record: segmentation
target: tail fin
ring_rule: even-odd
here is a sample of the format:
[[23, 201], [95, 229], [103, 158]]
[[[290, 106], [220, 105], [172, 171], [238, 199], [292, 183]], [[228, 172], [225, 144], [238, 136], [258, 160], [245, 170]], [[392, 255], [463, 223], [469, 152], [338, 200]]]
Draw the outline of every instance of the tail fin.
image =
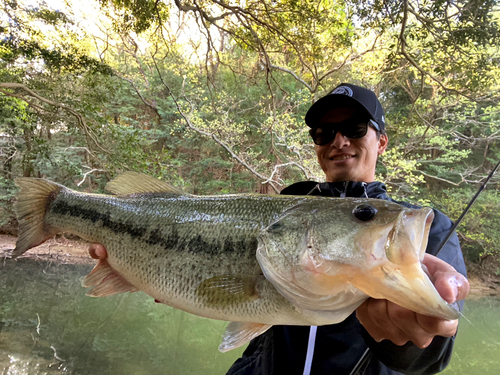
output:
[[28, 250], [42, 243], [57, 233], [57, 230], [47, 225], [44, 221], [46, 211], [50, 206], [50, 204], [64, 187], [48, 180], [32, 178], [18, 178], [14, 181], [21, 190], [17, 193], [14, 205], [19, 225], [18, 240], [17, 238], [16, 247], [13, 251], [12, 257], [14, 258], [19, 256]]

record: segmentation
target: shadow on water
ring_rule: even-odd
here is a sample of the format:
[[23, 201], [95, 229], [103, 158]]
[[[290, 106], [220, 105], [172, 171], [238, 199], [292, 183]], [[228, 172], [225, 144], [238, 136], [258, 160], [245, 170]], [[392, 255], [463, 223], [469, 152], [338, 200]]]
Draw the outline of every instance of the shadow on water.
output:
[[237, 357], [241, 356], [242, 348], [223, 354], [217, 350], [226, 323], [202, 318], [154, 302], [152, 298], [141, 292], [100, 298], [85, 297], [86, 289], [80, 285], [82, 279], [93, 267], [88, 265], [63, 265], [24, 258], [16, 260], [6, 259], [0, 266], [0, 366], [3, 374], [152, 374], [224, 374]]

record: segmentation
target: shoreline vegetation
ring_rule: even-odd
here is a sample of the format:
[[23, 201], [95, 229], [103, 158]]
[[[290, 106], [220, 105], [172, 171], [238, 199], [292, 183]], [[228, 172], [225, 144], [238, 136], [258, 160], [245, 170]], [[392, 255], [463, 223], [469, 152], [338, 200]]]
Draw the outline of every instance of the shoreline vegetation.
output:
[[[376, 92], [385, 112], [389, 146], [377, 161], [375, 181], [383, 181], [391, 198], [437, 209], [455, 221], [497, 164], [500, 153], [499, 131], [500, 113], [500, 14], [497, 1], [451, 2], [452, 16], [436, 1], [383, 2], [333, 1], [253, 1], [234, 7], [225, 2], [198, 1], [196, 7], [177, 1], [66, 0], [57, 4], [23, 0], [2, 2], [7, 17], [0, 18], [0, 210], [0, 234], [16, 235], [17, 226], [14, 207], [17, 177], [46, 178], [80, 192], [104, 193], [108, 182], [127, 170], [168, 181], [187, 194], [202, 195], [247, 193], [274, 194], [298, 181], [323, 181], [325, 177], [303, 118], [313, 103], [343, 83], [351, 83]], [[486, 186], [457, 230], [471, 278], [487, 285], [483, 288], [473, 281], [473, 292], [498, 293], [500, 282], [500, 173]], [[64, 263], [91, 262], [85, 248], [64, 240], [77, 238], [65, 236], [29, 252], [28, 257]]]
[[[48, 240], [39, 246], [20, 256], [42, 261], [56, 262], [60, 264], [85, 264], [92, 265], [97, 262], [89, 256], [88, 251], [89, 244], [83, 240], [75, 239], [69, 239], [63, 236], [58, 236]], [[486, 272], [476, 265], [467, 264], [469, 280], [471, 286], [471, 290], [467, 300], [490, 296], [500, 296], [500, 276], [495, 276], [488, 272]], [[8, 254], [9, 250], [14, 248], [17, 237], [9, 235], [4, 235], [0, 234], [0, 256], [5, 258]]]

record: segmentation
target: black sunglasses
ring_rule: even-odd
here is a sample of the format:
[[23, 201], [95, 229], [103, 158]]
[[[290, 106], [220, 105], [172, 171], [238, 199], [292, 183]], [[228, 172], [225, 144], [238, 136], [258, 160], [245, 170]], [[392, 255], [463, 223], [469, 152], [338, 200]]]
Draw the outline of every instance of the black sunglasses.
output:
[[378, 130], [372, 120], [361, 119], [357, 118], [353, 118], [337, 123], [323, 123], [319, 126], [311, 129], [308, 131], [316, 145], [325, 145], [334, 140], [338, 131], [347, 138], [356, 139], [364, 137], [367, 133], [369, 124], [377, 130]]

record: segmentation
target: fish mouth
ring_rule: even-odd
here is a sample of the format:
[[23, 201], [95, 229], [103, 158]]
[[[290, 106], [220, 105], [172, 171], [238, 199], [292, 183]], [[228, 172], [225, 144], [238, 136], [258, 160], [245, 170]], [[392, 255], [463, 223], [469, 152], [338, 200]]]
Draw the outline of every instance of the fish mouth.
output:
[[388, 234], [384, 248], [386, 257], [390, 262], [402, 265], [415, 263], [423, 260], [427, 246], [429, 233], [434, 216], [434, 211], [430, 208], [423, 208], [417, 211], [409, 212], [402, 211], [394, 223], [392, 228]]
[[392, 267], [388, 265], [384, 265], [375, 268], [369, 271], [365, 278], [355, 278], [351, 281], [354, 286], [373, 298], [380, 299], [386, 299], [396, 304], [405, 308], [421, 314], [448, 320], [454, 320], [459, 318], [460, 314], [452, 305], [448, 303], [441, 297], [428, 277], [423, 270], [420, 262], [406, 267]]
[[432, 209], [424, 208], [415, 212], [401, 214], [388, 235], [385, 247], [385, 259], [380, 259], [376, 266], [351, 279], [353, 285], [371, 297], [378, 299], [386, 299], [398, 305], [418, 313], [449, 320], [457, 319], [461, 314], [456, 309], [442, 298], [423, 269], [421, 262], [425, 254], [430, 229], [434, 216]]

